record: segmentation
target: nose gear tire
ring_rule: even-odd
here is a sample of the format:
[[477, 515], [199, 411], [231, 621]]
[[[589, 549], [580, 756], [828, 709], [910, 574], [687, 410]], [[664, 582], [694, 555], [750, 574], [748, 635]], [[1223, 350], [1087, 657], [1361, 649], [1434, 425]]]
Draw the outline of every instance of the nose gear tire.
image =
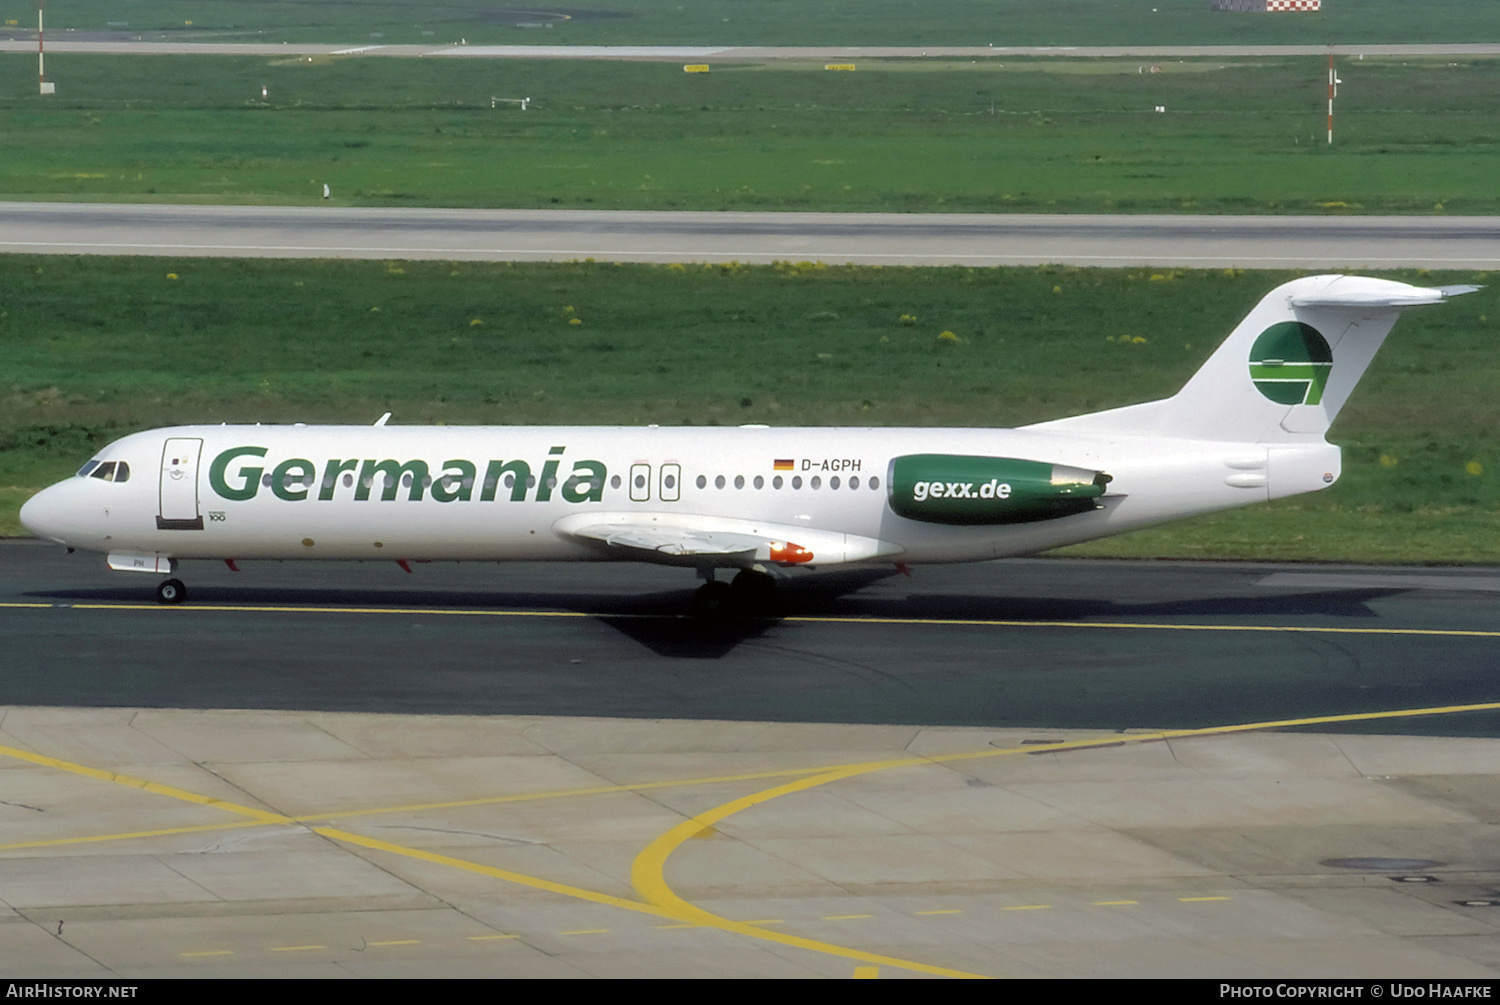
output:
[[163, 604], [179, 604], [185, 601], [187, 597], [187, 591], [185, 585], [179, 579], [168, 579], [156, 585], [156, 599]]

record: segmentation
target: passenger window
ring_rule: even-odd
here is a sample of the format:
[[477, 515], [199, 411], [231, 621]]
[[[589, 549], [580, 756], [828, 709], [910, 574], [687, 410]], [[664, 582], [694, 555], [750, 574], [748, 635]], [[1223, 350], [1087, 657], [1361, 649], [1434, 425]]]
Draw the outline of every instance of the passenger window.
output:
[[93, 471], [90, 477], [102, 480], [108, 481], [112, 480], [115, 468], [115, 462], [105, 462]]
[[100, 463], [96, 460], [90, 460], [81, 467], [77, 473], [77, 477], [85, 477], [89, 475], [91, 471], [95, 469]]
[[115, 473], [114, 482], [119, 483], [128, 481], [131, 473], [127, 462], [118, 462]]

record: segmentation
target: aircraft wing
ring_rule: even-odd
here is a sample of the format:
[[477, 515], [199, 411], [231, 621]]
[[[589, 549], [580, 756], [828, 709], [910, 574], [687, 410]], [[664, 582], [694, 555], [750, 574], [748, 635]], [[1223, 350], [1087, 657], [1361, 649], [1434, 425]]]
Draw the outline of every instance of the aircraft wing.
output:
[[649, 553], [666, 557], [706, 557], [751, 558], [768, 543], [762, 539], [743, 534], [695, 531], [686, 529], [631, 525], [603, 526], [577, 528], [571, 536], [597, 541], [612, 549]]
[[841, 564], [895, 555], [903, 550], [900, 546], [861, 536], [817, 529], [680, 513], [603, 513], [574, 515], [558, 521], [552, 529], [562, 537], [611, 552], [621, 558], [673, 565], [698, 566], [708, 564], [748, 567], [759, 565]]

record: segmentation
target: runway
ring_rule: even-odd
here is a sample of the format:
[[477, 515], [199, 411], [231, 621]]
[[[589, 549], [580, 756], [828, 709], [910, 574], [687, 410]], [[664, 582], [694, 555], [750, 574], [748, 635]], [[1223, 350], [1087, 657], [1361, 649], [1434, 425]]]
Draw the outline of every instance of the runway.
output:
[[[724, 61], [785, 60], [847, 61], [861, 59], [964, 59], [1033, 57], [1118, 58], [1194, 58], [1316, 56], [1337, 55], [1459, 57], [1500, 55], [1500, 43], [1445, 43], [1296, 45], [1102, 46], [864, 46], [586, 45], [481, 45], [291, 44], [192, 42], [153, 40], [120, 31], [52, 35], [46, 51], [58, 53], [159, 55], [318, 56], [451, 57], [505, 59], [599, 59]], [[35, 33], [18, 31], [0, 42], [0, 52], [34, 52], [36, 45]]]
[[183, 566], [193, 597], [180, 609], [144, 602], [150, 584], [40, 542], [0, 545], [0, 976], [930, 976], [1493, 977], [1500, 973], [1500, 861], [1495, 854], [1500, 715], [1491, 656], [1499, 639], [1497, 571], [1028, 560], [916, 571], [915, 577], [804, 577], [777, 619], [713, 628], [681, 616], [691, 585], [678, 570], [625, 567], [332, 565]]
[[1055, 264], [1113, 267], [1343, 269], [1412, 268], [1489, 270], [1500, 267], [1500, 222], [1490, 217], [1316, 217], [1035, 215], [487, 210], [79, 204], [0, 202], [0, 252], [23, 253], [297, 258], [301, 257], [509, 261], [586, 259], [639, 262], [695, 262], [813, 260], [842, 264], [993, 266]]

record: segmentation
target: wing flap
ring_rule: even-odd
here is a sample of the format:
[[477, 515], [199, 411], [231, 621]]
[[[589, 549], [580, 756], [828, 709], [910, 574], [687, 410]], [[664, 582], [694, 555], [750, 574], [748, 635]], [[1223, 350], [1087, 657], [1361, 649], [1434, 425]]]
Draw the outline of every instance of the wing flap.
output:
[[762, 540], [743, 534], [699, 532], [678, 528], [647, 527], [626, 525], [605, 525], [593, 527], [583, 527], [573, 531], [571, 536], [601, 541], [607, 547], [658, 553], [665, 556], [682, 557], [705, 557], [709, 556], [738, 557], [752, 556], [765, 544]]
[[559, 520], [552, 528], [559, 536], [618, 554], [622, 558], [672, 565], [699, 566], [710, 565], [750, 567], [760, 565], [845, 564], [898, 554], [903, 550], [900, 546], [866, 537], [818, 529], [691, 514], [646, 512], [578, 514]]

